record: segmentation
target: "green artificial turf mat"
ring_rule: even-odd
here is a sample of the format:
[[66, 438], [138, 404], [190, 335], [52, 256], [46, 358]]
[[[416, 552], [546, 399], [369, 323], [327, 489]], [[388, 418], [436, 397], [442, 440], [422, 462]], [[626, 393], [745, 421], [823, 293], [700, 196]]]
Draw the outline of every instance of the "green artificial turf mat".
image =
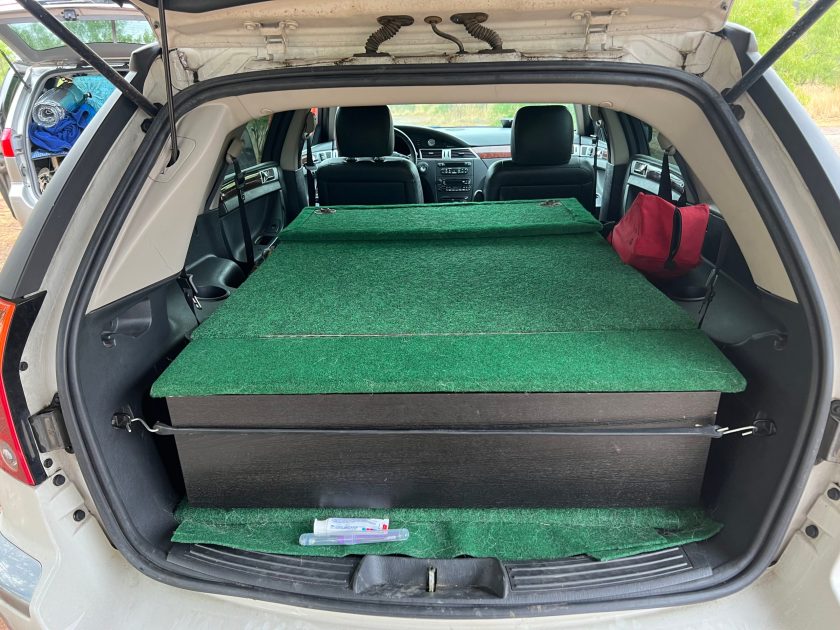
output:
[[[711, 520], [701, 509], [632, 508], [502, 509], [354, 509], [238, 508], [232, 509], [196, 508], [183, 503], [175, 513], [179, 524], [172, 538], [175, 543], [213, 544], [251, 551], [280, 554], [335, 557], [358, 554], [399, 554], [422, 558], [493, 557], [504, 561], [554, 559], [586, 554], [597, 559], [606, 560], [659, 550], [708, 539], [719, 531], [723, 525]], [[404, 542], [350, 546], [301, 547], [298, 543], [299, 534], [311, 532], [314, 518], [355, 517], [390, 518], [390, 528], [409, 528], [410, 538]]]
[[313, 337], [293, 337], [269, 339], [196, 339], [190, 343], [151, 388], [156, 397], [181, 397], [232, 394], [293, 394], [439, 392], [543, 392], [742, 391], [746, 381], [705, 335], [697, 329], [676, 331], [588, 332], [546, 334]]
[[557, 200], [506, 201], [498, 202], [402, 205], [396, 206], [333, 206], [327, 209], [308, 207], [280, 234], [282, 241], [304, 241], [457, 238], [499, 236], [556, 235], [599, 231], [602, 225], [574, 199]]
[[290, 335], [371, 335], [498, 332], [625, 331], [660, 329], [692, 329], [696, 323], [633, 268], [622, 264], [614, 250], [597, 234], [580, 235], [408, 241], [282, 243], [268, 259], [194, 334], [194, 339], [272, 337]]

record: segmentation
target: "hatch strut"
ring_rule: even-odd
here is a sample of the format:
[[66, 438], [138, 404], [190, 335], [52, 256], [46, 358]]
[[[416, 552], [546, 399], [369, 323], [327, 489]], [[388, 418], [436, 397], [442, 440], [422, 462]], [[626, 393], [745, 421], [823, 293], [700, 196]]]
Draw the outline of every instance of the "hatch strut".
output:
[[2, 49], [0, 49], [0, 55], [5, 61], [8, 65], [11, 72], [20, 80], [22, 84], [27, 90], [31, 90], [30, 86], [26, 79], [14, 65], [12, 61]]
[[836, 0], [817, 0], [805, 14], [787, 31], [781, 37], [759, 60], [756, 64], [752, 66], [733, 87], [723, 91], [723, 96], [727, 103], [731, 104], [749, 90], [773, 64], [835, 4]]
[[169, 60], [169, 52], [165, 7], [164, 0], [158, 0], [159, 20], [162, 52], [166, 92], [167, 94], [167, 103], [171, 141], [171, 157], [169, 162], [169, 166], [175, 163], [179, 154], [177, 138], [171, 71]]
[[159, 109], [155, 105], [104, 60], [67, 28], [36, 0], [18, 0], [19, 4], [37, 20], [126, 96], [130, 100], [149, 115], [154, 116]]

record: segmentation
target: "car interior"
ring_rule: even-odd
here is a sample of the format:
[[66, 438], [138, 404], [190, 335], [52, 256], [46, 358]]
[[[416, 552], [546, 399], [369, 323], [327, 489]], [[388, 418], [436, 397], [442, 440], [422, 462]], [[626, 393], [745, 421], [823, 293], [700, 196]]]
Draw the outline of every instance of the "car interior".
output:
[[[163, 155], [135, 205], [107, 261], [80, 326], [78, 361], [90, 366], [80, 378], [103, 456], [121, 470], [121, 509], [162, 559], [186, 572], [274, 592], [378, 604], [505, 605], [631, 598], [641, 593], [686, 591], [733, 569], [768, 514], [800, 421], [796, 410], [807, 390], [809, 349], [801, 312], [739, 178], [713, 159], [721, 145], [685, 142], [689, 113], [668, 126], [666, 98], [645, 115], [590, 95], [575, 102], [546, 102], [527, 89], [520, 104], [477, 99], [471, 104], [350, 98], [269, 110], [270, 96], [258, 95], [234, 116], [211, 104], [191, 113], [178, 128], [186, 158], [169, 168]], [[639, 194], [658, 195], [663, 178], [670, 178], [670, 203], [712, 207], [698, 267], [668, 280], [650, 279], [619, 261], [607, 239]], [[391, 517], [391, 528], [407, 526], [413, 538], [403, 544], [310, 548], [296, 544], [310, 519], [332, 516]], [[201, 196], [195, 213], [174, 211]], [[463, 113], [477, 108], [483, 117], [477, 123]], [[202, 134], [212, 119], [219, 131]]]

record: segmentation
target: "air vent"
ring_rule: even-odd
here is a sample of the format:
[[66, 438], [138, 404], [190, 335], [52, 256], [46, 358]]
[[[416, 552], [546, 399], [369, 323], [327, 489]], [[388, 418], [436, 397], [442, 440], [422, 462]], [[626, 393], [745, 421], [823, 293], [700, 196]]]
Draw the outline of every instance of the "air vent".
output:
[[424, 159], [443, 159], [443, 149], [420, 149], [420, 157]]
[[467, 148], [454, 148], [450, 150], [450, 155], [452, 159], [473, 159], [477, 157], [471, 149]]

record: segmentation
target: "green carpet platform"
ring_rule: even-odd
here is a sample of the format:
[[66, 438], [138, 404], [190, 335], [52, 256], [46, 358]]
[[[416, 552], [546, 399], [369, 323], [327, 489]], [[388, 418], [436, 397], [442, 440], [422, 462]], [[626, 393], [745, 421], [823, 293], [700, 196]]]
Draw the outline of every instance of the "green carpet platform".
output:
[[[259, 552], [292, 555], [313, 555], [336, 557], [361, 553], [376, 554], [398, 554], [421, 558], [490, 557], [505, 561], [553, 559], [585, 554], [599, 560], [609, 560], [663, 549], [706, 539], [718, 532], [722, 526], [697, 509], [625, 508], [607, 509], [427, 509], [356, 510], [273, 508], [232, 509], [202, 508], [182, 505], [176, 514], [179, 525], [172, 542], [212, 544]], [[299, 534], [311, 531], [314, 518], [343, 517], [389, 517], [392, 528], [408, 528], [411, 535], [407, 542], [365, 545], [363, 549], [350, 546], [323, 546], [316, 550], [298, 545]]]
[[745, 379], [685, 313], [632, 268], [625, 266], [599, 234], [600, 226], [574, 199], [385, 207], [307, 208], [281, 235], [277, 250], [194, 333], [191, 341], [154, 384], [151, 395], [166, 398], [192, 507], [526, 508], [692, 506], [697, 502], [720, 393], [742, 391]]

